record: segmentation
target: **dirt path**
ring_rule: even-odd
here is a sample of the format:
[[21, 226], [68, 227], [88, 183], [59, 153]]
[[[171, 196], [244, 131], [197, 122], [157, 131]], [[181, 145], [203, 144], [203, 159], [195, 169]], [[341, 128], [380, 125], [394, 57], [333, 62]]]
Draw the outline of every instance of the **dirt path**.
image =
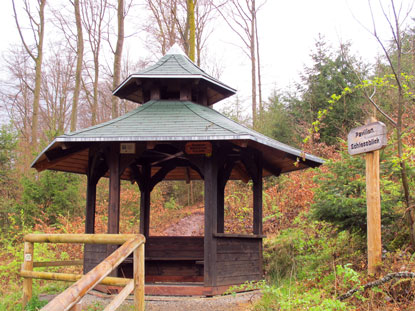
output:
[[204, 216], [203, 211], [196, 211], [190, 215], [185, 217], [177, 222], [177, 223], [170, 226], [163, 233], [170, 236], [204, 236]]
[[[145, 299], [146, 311], [247, 311], [252, 310], [253, 304], [255, 301], [261, 297], [260, 291], [252, 291], [250, 292], [240, 293], [232, 295], [209, 297], [183, 297], [161, 296], [146, 296]], [[113, 299], [113, 296], [109, 296], [105, 297], [101, 294], [94, 292], [85, 296], [82, 301], [82, 310], [101, 310]], [[132, 297], [129, 297], [118, 310], [125, 311], [132, 310], [133, 302]], [[43, 300], [49, 300], [53, 298], [53, 295], [45, 295], [40, 297]]]

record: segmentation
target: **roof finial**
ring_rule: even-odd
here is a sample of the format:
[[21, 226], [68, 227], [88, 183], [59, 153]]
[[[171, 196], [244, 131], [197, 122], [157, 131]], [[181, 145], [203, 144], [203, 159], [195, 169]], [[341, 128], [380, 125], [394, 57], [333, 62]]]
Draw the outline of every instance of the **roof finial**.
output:
[[166, 55], [172, 55], [176, 54], [177, 56], [177, 54], [186, 56], [186, 55], [179, 45], [177, 43], [173, 43], [175, 44], [167, 51]]

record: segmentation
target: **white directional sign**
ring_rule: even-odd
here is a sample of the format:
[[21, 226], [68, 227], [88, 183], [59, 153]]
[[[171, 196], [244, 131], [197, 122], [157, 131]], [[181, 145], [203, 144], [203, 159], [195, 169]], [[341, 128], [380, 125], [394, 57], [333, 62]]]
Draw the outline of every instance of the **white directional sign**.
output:
[[348, 150], [349, 154], [354, 155], [373, 151], [381, 149], [387, 145], [386, 127], [384, 123], [378, 121], [378, 122], [371, 123], [360, 127], [355, 128], [350, 131], [348, 135]]

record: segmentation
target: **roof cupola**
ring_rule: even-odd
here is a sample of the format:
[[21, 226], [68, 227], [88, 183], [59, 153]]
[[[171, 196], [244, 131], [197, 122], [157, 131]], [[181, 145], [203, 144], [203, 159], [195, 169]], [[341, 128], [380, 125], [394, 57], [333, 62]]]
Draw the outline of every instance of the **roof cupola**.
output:
[[130, 75], [113, 93], [115, 96], [142, 104], [150, 100], [183, 100], [190, 101], [205, 106], [210, 106], [219, 101], [236, 93], [236, 90], [226, 85], [209, 75], [192, 62], [183, 52], [176, 43], [160, 60], [153, 65], [139, 72]]

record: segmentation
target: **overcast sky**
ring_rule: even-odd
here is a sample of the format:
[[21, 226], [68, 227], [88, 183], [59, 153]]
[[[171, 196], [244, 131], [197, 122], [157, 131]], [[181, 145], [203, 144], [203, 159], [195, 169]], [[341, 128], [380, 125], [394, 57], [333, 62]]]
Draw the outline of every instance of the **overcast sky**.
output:
[[[320, 32], [334, 48], [341, 42], [351, 41], [353, 52], [362, 56], [365, 60], [374, 61], [375, 57], [381, 52], [377, 43], [373, 37], [362, 25], [372, 28], [368, 2], [364, 0], [268, 0], [260, 12], [258, 18], [264, 92], [264, 97], [268, 97], [272, 89], [276, 87], [282, 89], [296, 81], [305, 64], [310, 64], [310, 53]], [[241, 98], [247, 100], [250, 93], [250, 73], [249, 60], [238, 47], [239, 41], [231, 32], [226, 30], [225, 24], [218, 24], [219, 31], [214, 34], [210, 41], [209, 51], [218, 61], [223, 69], [222, 81], [238, 90]], [[2, 30], [2, 38], [0, 42], [0, 52], [5, 51], [11, 43], [19, 43], [18, 35], [12, 15], [11, 0], [2, 0], [0, 6], [0, 26]], [[384, 38], [390, 38], [391, 34], [384, 19], [378, 10], [375, 10], [375, 16], [378, 22], [378, 29]], [[403, 0], [402, 12], [406, 12], [413, 0]], [[390, 0], [383, 0], [384, 6], [388, 10]], [[55, 1], [49, 1], [49, 6]], [[374, 5], [379, 1], [373, 0]], [[136, 54], [131, 51], [129, 55]]]

